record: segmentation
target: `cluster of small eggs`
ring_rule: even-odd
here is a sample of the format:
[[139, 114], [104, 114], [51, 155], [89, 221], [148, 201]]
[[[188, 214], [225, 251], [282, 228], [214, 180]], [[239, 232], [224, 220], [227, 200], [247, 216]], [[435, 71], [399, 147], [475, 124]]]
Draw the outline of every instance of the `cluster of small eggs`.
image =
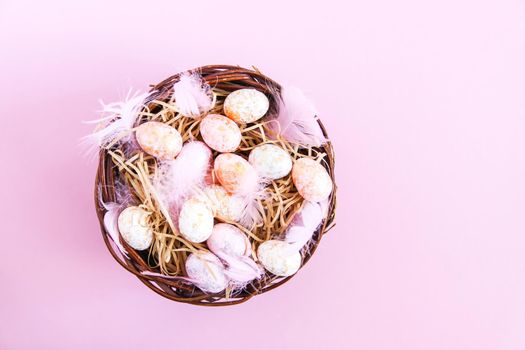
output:
[[[256, 187], [260, 179], [277, 180], [291, 173], [293, 182], [299, 193], [305, 200], [317, 202], [327, 199], [332, 191], [332, 181], [324, 167], [310, 158], [300, 158], [294, 162], [288, 152], [275, 144], [263, 144], [256, 147], [250, 152], [247, 160], [234, 152], [238, 149], [242, 138], [239, 124], [252, 123], [262, 118], [269, 110], [269, 101], [265, 94], [255, 89], [240, 89], [229, 94], [224, 101], [224, 115], [208, 114], [200, 121], [200, 134], [206, 146], [220, 153], [214, 159], [212, 169], [219, 184], [210, 183], [204, 190], [205, 199], [201, 196], [195, 196], [186, 200], [181, 207], [178, 218], [178, 227], [181, 234], [188, 240], [195, 243], [207, 242], [208, 246], [212, 252], [220, 247], [236, 247], [234, 253], [240, 255], [251, 254], [249, 241], [244, 233], [234, 226], [227, 224], [214, 224], [214, 218], [221, 217], [234, 221], [238, 220], [243, 205], [239, 197]], [[182, 137], [176, 128], [160, 122], [150, 121], [137, 126], [135, 134], [136, 139], [142, 150], [161, 161], [169, 161], [175, 159], [183, 147]], [[124, 240], [134, 249], [143, 250], [149, 247], [153, 239], [152, 229], [147, 225], [147, 212], [139, 207], [132, 206], [121, 212], [118, 221], [118, 228]], [[199, 287], [205, 291], [216, 292], [224, 289], [227, 278], [215, 278], [223, 275], [216, 271], [223, 264], [214, 254], [201, 252], [198, 260], [194, 255], [190, 255], [185, 263], [189, 277], [203, 281], [210, 281]], [[287, 276], [296, 272], [300, 265], [300, 255], [287, 256], [278, 249], [284, 242], [271, 240], [262, 244], [258, 251], [259, 261], [274, 275]], [[204, 264], [212, 265], [218, 268], [205, 268]]]

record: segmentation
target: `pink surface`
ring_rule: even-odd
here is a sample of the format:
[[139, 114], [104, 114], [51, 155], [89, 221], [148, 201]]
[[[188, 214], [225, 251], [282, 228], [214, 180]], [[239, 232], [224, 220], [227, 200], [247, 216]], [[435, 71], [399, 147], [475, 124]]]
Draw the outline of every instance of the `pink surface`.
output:
[[[525, 349], [525, 135], [525, 3], [521, 1], [322, 1], [310, 6], [306, 2], [186, 1], [151, 2], [144, 8], [125, 1], [5, 1], [0, 2], [1, 195], [0, 294], [0, 349], [373, 349]], [[170, 302], [151, 292], [114, 262], [101, 240], [93, 206], [92, 189], [96, 163], [83, 158], [77, 141], [91, 129], [79, 122], [95, 118], [99, 98], [110, 101], [123, 97], [129, 87], [142, 88], [180, 70], [211, 63], [253, 64], [277, 80], [301, 86], [316, 103], [336, 146], [339, 190], [338, 225], [323, 242], [313, 260], [289, 284], [240, 306], [216, 309], [201, 308]]]

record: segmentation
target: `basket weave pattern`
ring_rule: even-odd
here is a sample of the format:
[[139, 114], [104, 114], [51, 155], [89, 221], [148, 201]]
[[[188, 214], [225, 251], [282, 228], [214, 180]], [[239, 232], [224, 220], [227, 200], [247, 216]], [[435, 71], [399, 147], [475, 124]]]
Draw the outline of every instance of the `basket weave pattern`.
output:
[[[275, 276], [268, 272], [263, 275], [261, 279], [253, 281], [240, 291], [226, 299], [225, 292], [214, 294], [207, 294], [189, 283], [160, 276], [143, 275], [143, 272], [159, 272], [151, 268], [147, 261], [147, 256], [132, 249], [121, 239], [122, 243], [126, 248], [130, 257], [123, 256], [116, 248], [104, 226], [104, 215], [106, 211], [100, 202], [99, 197], [105, 202], [114, 202], [116, 199], [114, 183], [119, 175], [106, 150], [101, 150], [100, 155], [95, 187], [95, 198], [96, 208], [104, 241], [111, 254], [120, 265], [133, 274], [148, 287], [157, 293], [171, 300], [198, 305], [211, 306], [221, 306], [241, 303], [256, 295], [269, 291], [290, 280], [293, 276], [284, 278]], [[280, 85], [258, 71], [227, 65], [214, 65], [201, 67], [193, 70], [201, 74], [203, 80], [212, 87], [230, 92], [247, 87], [257, 89], [270, 97], [270, 111], [275, 110], [277, 101], [271, 95], [280, 92]], [[329, 200], [329, 204], [326, 218], [313, 236], [312, 241], [308, 248], [302, 250], [302, 265], [309, 261], [324, 234], [334, 226], [336, 199], [336, 186], [334, 180], [334, 188]], [[169, 101], [174, 83], [178, 82], [180, 74], [176, 74], [152, 87], [151, 91], [156, 91], [150, 98], [154, 100]], [[317, 150], [326, 154], [326, 159], [323, 163], [333, 181], [335, 160], [332, 144], [328, 142]], [[325, 127], [319, 122], [323, 132], [327, 138]]]

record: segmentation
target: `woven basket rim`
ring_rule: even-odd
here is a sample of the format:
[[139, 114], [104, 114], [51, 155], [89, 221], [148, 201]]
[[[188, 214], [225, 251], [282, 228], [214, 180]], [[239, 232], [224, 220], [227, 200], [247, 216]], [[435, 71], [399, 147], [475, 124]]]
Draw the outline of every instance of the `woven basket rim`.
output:
[[[148, 270], [155, 273], [147, 264], [141, 255], [126, 244], [125, 240], [119, 240], [127, 249], [129, 257], [122, 256], [112, 241], [104, 225], [104, 215], [106, 211], [100, 201], [100, 197], [105, 202], [115, 201], [115, 193], [109, 190], [114, 189], [114, 182], [115, 172], [106, 150], [101, 150], [99, 154], [99, 163], [96, 175], [94, 196], [96, 209], [102, 235], [104, 242], [114, 259], [125, 269], [134, 275], [149, 288], [160, 295], [171, 300], [197, 305], [210, 306], [223, 306], [237, 304], [244, 302], [256, 295], [264, 293], [276, 288], [290, 280], [296, 274], [286, 277], [277, 277], [266, 271], [261, 280], [251, 283], [239, 294], [225, 300], [225, 293], [207, 294], [188, 284], [165, 277], [145, 275], [141, 272]], [[181, 74], [188, 72], [198, 72], [212, 88], [216, 87], [232, 91], [240, 88], [253, 87], [268, 94], [275, 93], [280, 93], [281, 86], [254, 67], [253, 70], [231, 65], [209, 65], [181, 72], [171, 76], [157, 84], [151, 86], [151, 100], [165, 98], [170, 94], [173, 84], [177, 82]], [[333, 190], [330, 196], [327, 214], [325, 219], [313, 236], [313, 243], [308, 250], [303, 251], [301, 270], [315, 252], [322, 238], [335, 224], [336, 193], [337, 189], [334, 172], [335, 162], [335, 157], [331, 141], [319, 147], [327, 156], [324, 165], [333, 182]], [[319, 124], [324, 134], [328, 139], [328, 135], [322, 122], [318, 119]], [[181, 291], [186, 291], [190, 296], [180, 295]]]

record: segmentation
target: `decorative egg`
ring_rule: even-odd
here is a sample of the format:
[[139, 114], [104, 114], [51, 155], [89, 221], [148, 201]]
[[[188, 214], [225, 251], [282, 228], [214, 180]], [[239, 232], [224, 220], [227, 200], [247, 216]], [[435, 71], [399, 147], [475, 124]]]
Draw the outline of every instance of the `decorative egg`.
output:
[[294, 274], [299, 270], [301, 263], [301, 256], [299, 252], [290, 250], [289, 244], [283, 241], [275, 240], [270, 240], [262, 243], [258, 248], [257, 254], [260, 262], [266, 270], [277, 276], [290, 276]]
[[180, 233], [191, 242], [196, 243], [203, 242], [208, 239], [212, 232], [214, 220], [213, 213], [206, 203], [195, 197], [193, 197], [185, 201], [180, 212], [178, 222]]
[[248, 88], [234, 91], [227, 96], [224, 102], [224, 113], [233, 120], [238, 123], [249, 123], [254, 122], [263, 117], [269, 109], [269, 101], [265, 94], [255, 89]]
[[300, 195], [305, 199], [312, 202], [321, 202], [329, 197], [333, 188], [333, 183], [328, 173], [324, 167], [313, 159], [307, 158], [300, 158], [294, 163], [292, 171], [292, 180]]
[[240, 156], [232, 153], [224, 153], [216, 157], [214, 164], [214, 171], [218, 181], [229, 193], [240, 194], [245, 194], [257, 190], [258, 178], [256, 170], [250, 163]]
[[264, 144], [259, 146], [258, 146], [251, 151], [249, 157], [249, 161], [257, 171], [261, 177], [273, 180], [281, 178], [289, 174], [292, 168], [292, 159], [288, 152], [278, 146], [271, 144]]
[[220, 185], [210, 185], [205, 188], [204, 191], [205, 198], [213, 212], [215, 217], [230, 221], [239, 221], [242, 215], [244, 207], [244, 203], [241, 197], [230, 194]]
[[224, 116], [216, 114], [209, 114], [200, 122], [200, 132], [206, 144], [211, 148], [219, 152], [233, 152], [239, 147], [241, 140], [241, 133], [239, 128], [236, 123]]
[[199, 252], [190, 254], [186, 260], [185, 265], [188, 277], [193, 280], [198, 287], [205, 292], [216, 293], [223, 291], [228, 286], [228, 279], [224, 272], [224, 266], [220, 260], [214, 255], [208, 252], [201, 251]]
[[229, 256], [236, 256], [236, 257], [249, 255], [251, 252], [251, 246], [247, 237], [240, 229], [233, 225], [224, 223], [219, 223], [214, 226], [212, 234], [207, 241], [208, 248], [214, 253], [218, 255], [224, 253]]
[[182, 146], [182, 139], [178, 130], [162, 122], [151, 121], [139, 125], [136, 130], [136, 139], [142, 149], [147, 153], [161, 160], [168, 160], [173, 159], [180, 153]]
[[150, 214], [145, 210], [137, 206], [130, 206], [123, 210], [118, 217], [118, 229], [125, 242], [134, 249], [139, 250], [144, 250], [149, 248], [153, 239], [153, 232], [148, 223], [148, 217]]

